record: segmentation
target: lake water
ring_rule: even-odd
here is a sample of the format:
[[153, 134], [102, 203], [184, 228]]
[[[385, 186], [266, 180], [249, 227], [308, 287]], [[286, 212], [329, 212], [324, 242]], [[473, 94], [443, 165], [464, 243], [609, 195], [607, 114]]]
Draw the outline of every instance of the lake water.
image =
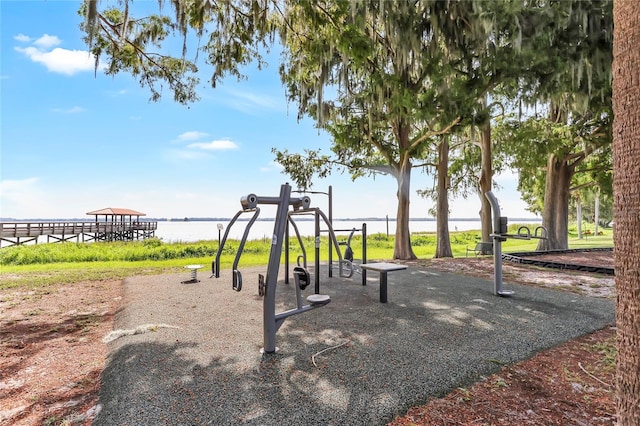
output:
[[[203, 221], [160, 221], [155, 235], [165, 242], [190, 242], [202, 240], [218, 240], [218, 223], [222, 224], [221, 237], [225, 232], [229, 222]], [[384, 233], [395, 234], [396, 226], [395, 220], [389, 220], [388, 223], [384, 220], [357, 221], [349, 220], [334, 220], [333, 227], [338, 235], [347, 235], [352, 228], [361, 229], [364, 222], [367, 226], [367, 234]], [[270, 239], [273, 232], [274, 225], [273, 221], [256, 221], [252, 226], [248, 238], [252, 240], [265, 238]], [[450, 220], [448, 230], [453, 231], [478, 230], [482, 228], [479, 220]], [[409, 228], [412, 233], [421, 232], [436, 232], [436, 221], [411, 220]], [[227, 238], [240, 240], [248, 223], [247, 220], [238, 220], [233, 225]], [[296, 220], [296, 224], [302, 236], [314, 236], [314, 220]], [[327, 228], [321, 221], [321, 229]], [[535, 219], [527, 222], [536, 222]], [[293, 228], [289, 231], [293, 234]]]
[[[167, 243], [176, 242], [192, 242], [204, 240], [211, 240], [216, 241], [218, 237], [218, 223], [224, 227], [219, 235], [223, 237], [230, 220], [212, 221], [197, 220], [187, 221], [157, 221], [156, 237]], [[395, 235], [396, 221], [391, 219], [388, 222], [384, 220], [334, 220], [333, 227], [337, 235], [347, 236], [354, 227], [360, 233], [363, 223], [367, 223], [367, 235], [379, 233]], [[270, 239], [273, 232], [274, 224], [273, 220], [258, 220], [252, 226], [248, 236], [248, 240], [265, 239]], [[449, 220], [449, 231], [481, 230], [480, 220], [454, 220]], [[423, 232], [436, 232], [436, 220], [411, 220], [409, 228], [412, 233]], [[241, 239], [248, 224], [248, 219], [237, 220], [231, 228], [228, 238], [237, 240]], [[295, 222], [302, 236], [313, 236], [315, 227], [313, 220], [306, 219], [302, 220], [298, 218]], [[541, 223], [541, 219], [512, 219], [509, 223], [526, 223], [537, 224]], [[47, 236], [39, 236], [37, 243], [47, 243]], [[326, 225], [321, 220], [321, 230], [327, 231]], [[1, 241], [0, 246], [11, 245]], [[293, 237], [294, 230], [290, 227], [290, 231]], [[75, 242], [76, 238], [69, 240]]]

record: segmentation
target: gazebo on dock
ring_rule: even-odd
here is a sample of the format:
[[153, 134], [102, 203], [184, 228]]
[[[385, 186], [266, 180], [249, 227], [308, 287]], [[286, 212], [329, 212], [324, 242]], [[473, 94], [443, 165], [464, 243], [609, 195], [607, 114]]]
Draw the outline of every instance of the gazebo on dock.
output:
[[0, 222], [0, 247], [24, 244], [31, 242], [37, 244], [42, 237], [46, 236], [46, 242], [61, 242], [70, 241], [74, 239], [78, 242], [101, 241], [129, 241], [154, 237], [158, 222], [140, 221], [140, 217], [146, 214], [134, 210], [115, 208], [107, 208], [87, 213], [96, 217], [94, 222], [64, 221], [30, 222]]
[[95, 234], [95, 239], [99, 241], [125, 241], [150, 238], [154, 236], [157, 226], [157, 222], [141, 222], [140, 217], [147, 214], [126, 208], [109, 208], [88, 212], [86, 215], [95, 216], [95, 221], [101, 231]]

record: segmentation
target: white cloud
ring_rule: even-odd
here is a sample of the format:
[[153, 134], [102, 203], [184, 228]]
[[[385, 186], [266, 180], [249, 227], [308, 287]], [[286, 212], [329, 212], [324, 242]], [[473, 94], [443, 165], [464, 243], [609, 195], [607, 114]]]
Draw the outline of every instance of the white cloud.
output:
[[13, 37], [14, 39], [15, 40], [19, 42], [27, 43], [31, 42], [32, 38], [21, 33]]
[[125, 89], [121, 89], [121, 90], [114, 91], [110, 91], [108, 92], [109, 96], [113, 97], [117, 97], [122, 96], [128, 93], [129, 92]]
[[195, 160], [209, 158], [212, 156], [208, 153], [200, 151], [186, 150], [168, 150], [165, 155], [168, 161], [181, 160]]
[[35, 177], [28, 178], [19, 180], [14, 180], [8, 179], [0, 181], [0, 195], [5, 196], [5, 195], [26, 190], [33, 186], [37, 183], [39, 179]]
[[[80, 72], [93, 71], [95, 67], [95, 57], [87, 51], [81, 50], [69, 50], [58, 47], [52, 48], [62, 43], [58, 37], [46, 34], [32, 42], [32, 46], [24, 47], [15, 47], [15, 50], [27, 56], [31, 61], [42, 64], [51, 72], [62, 74], [70, 76]], [[32, 39], [24, 35], [20, 34], [13, 39], [22, 42], [31, 42]]]
[[69, 114], [75, 114], [80, 113], [85, 111], [85, 109], [81, 107], [77, 106], [74, 106], [74, 107], [66, 109], [60, 108], [55, 108], [51, 111], [58, 113]]
[[264, 107], [269, 107], [269, 108], [278, 106], [279, 103], [272, 97], [265, 95], [257, 95], [253, 93], [243, 92], [239, 92], [237, 91], [233, 93], [237, 98], [245, 101], [252, 104]]
[[195, 141], [203, 138], [209, 136], [208, 134], [204, 132], [194, 131], [188, 131], [183, 133], [178, 136], [177, 141]]
[[43, 36], [34, 41], [34, 45], [43, 50], [49, 49], [49, 48], [60, 45], [61, 44], [61, 40], [56, 36], [52, 36], [47, 34], [44, 34]]
[[35, 177], [25, 178], [27, 179], [14, 180], [8, 179], [0, 181], [0, 197], [2, 208], [2, 216], [18, 218], [26, 216], [25, 212], [37, 205], [41, 198], [42, 192], [38, 187], [39, 178]]
[[238, 149], [238, 145], [233, 142], [228, 140], [216, 140], [209, 142], [200, 142], [194, 143], [187, 145], [187, 148], [196, 149], [200, 149], [208, 151], [227, 150], [231, 150]]
[[229, 92], [230, 98], [225, 101], [230, 107], [245, 113], [257, 113], [266, 109], [271, 110], [278, 110], [282, 108], [282, 102], [269, 95], [260, 95], [253, 93], [233, 90]]
[[268, 164], [270, 165], [260, 167], [259, 170], [261, 172], [267, 172], [276, 171], [280, 172], [285, 169], [284, 168], [283, 166], [275, 161], [273, 161]]

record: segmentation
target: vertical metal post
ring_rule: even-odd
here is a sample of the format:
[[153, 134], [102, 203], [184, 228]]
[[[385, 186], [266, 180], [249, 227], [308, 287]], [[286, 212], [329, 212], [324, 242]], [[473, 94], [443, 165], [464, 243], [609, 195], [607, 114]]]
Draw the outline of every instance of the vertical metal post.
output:
[[288, 224], [288, 210], [291, 190], [290, 185], [286, 184], [281, 186], [280, 197], [278, 204], [274, 226], [266, 280], [265, 283], [265, 295], [263, 299], [263, 317], [264, 353], [272, 353], [276, 352], [275, 337], [277, 331], [275, 315], [275, 309], [276, 289], [281, 255], [285, 229]]
[[[366, 244], [367, 238], [367, 227], [366, 223], [362, 223], [362, 264], [366, 264], [367, 262], [367, 242]], [[366, 269], [362, 268], [361, 267], [362, 285], [366, 285], [366, 276], [367, 272]]]
[[[328, 276], [332, 278], [332, 271], [333, 245], [332, 240], [333, 239], [329, 238], [328, 247]], [[332, 223], [333, 218], [332, 209], [332, 187], [333, 186], [329, 185], [328, 190], [328, 216], [331, 227], [333, 227], [333, 221]], [[315, 294], [318, 294], [317, 290]]]
[[386, 215], [386, 235], [388, 239], [389, 236], [389, 217], [390, 216]]
[[289, 253], [290, 243], [289, 224], [287, 220], [287, 225], [285, 229], [285, 275], [284, 280], [285, 284], [289, 284]]
[[494, 265], [494, 294], [501, 296], [509, 296], [513, 294], [513, 292], [503, 290], [502, 259], [502, 253], [501, 244], [505, 239], [505, 237], [501, 235], [501, 213], [499, 204], [497, 199], [491, 191], [487, 191], [485, 195], [491, 205], [493, 213], [493, 232], [491, 235], [493, 239]]
[[503, 286], [502, 265], [502, 257], [501, 242], [498, 237], [494, 236], [493, 238], [494, 266], [494, 294], [499, 296], [502, 291]]
[[[317, 208], [314, 215], [315, 223], [315, 290], [315, 294], [320, 294], [320, 232], [320, 221], [319, 212]], [[328, 239], [331, 241], [331, 238]]]

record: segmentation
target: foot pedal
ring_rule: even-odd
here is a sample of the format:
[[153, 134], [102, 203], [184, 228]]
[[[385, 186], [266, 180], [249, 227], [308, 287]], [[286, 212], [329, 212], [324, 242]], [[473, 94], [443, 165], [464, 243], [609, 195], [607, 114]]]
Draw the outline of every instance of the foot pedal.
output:
[[297, 266], [299, 267], [294, 267], [293, 273], [297, 283], [300, 289], [303, 290], [310, 284], [310, 274], [305, 268]]
[[320, 306], [328, 304], [331, 300], [329, 295], [325, 295], [313, 294], [307, 297], [307, 302], [308, 302], [313, 306]]
[[265, 294], [265, 286], [264, 275], [260, 274], [258, 274], [258, 293], [260, 297], [263, 297]]
[[240, 271], [239, 270], [235, 270], [233, 271], [232, 280], [232, 286], [233, 290], [240, 292], [242, 288], [242, 275]]

